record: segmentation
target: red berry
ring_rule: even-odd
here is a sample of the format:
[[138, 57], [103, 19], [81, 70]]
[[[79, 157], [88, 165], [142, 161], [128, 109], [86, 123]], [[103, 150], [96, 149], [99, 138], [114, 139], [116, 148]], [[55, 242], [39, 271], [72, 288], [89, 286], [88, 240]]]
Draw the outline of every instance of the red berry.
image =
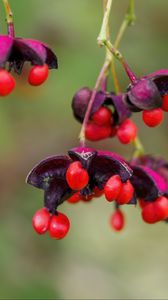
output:
[[85, 196], [82, 196], [81, 200], [82, 198], [82, 201], [86, 202], [90, 202], [93, 198], [93, 195], [89, 195]]
[[142, 213], [142, 217], [145, 222], [151, 224], [155, 223], [159, 221], [157, 215], [156, 216], [156, 211], [155, 206], [153, 202], [149, 203], [143, 208]]
[[81, 196], [80, 192], [77, 192], [74, 194], [69, 198], [67, 200], [68, 203], [74, 204], [80, 201], [81, 200]]
[[51, 237], [53, 238], [60, 239], [64, 238], [67, 234], [70, 228], [70, 224], [69, 220], [66, 215], [63, 214], [59, 212], [57, 212], [57, 215], [53, 215], [51, 218], [49, 226], [49, 232]]
[[111, 110], [106, 107], [102, 107], [100, 108], [93, 114], [92, 119], [95, 124], [100, 126], [104, 125], [108, 125], [112, 124], [112, 114]]
[[141, 209], [142, 207], [142, 209], [148, 204], [150, 203], [142, 199], [139, 199], [139, 204]]
[[162, 196], [162, 197], [157, 198], [155, 202], [154, 201], [154, 206], [156, 215], [159, 220], [163, 220], [167, 218], [168, 218], [168, 199], [166, 197]]
[[11, 74], [4, 69], [1, 69], [0, 72], [0, 96], [6, 96], [10, 94], [13, 90], [15, 87], [15, 81]]
[[111, 177], [110, 177], [108, 181], [106, 183], [104, 189], [105, 196], [108, 201], [110, 202], [117, 199], [119, 195], [122, 188], [122, 183], [120, 178], [119, 175], [115, 175]]
[[157, 108], [149, 111], [143, 111], [142, 116], [144, 122], [147, 126], [152, 127], [158, 126], [162, 121], [163, 119], [163, 112], [161, 108]]
[[137, 128], [135, 124], [129, 119], [126, 119], [119, 127], [117, 131], [117, 136], [120, 142], [124, 144], [129, 144], [131, 142], [136, 138], [137, 134]]
[[30, 71], [28, 79], [29, 84], [34, 86], [38, 86], [42, 84], [48, 77], [49, 71], [48, 66], [49, 65], [45, 64], [41, 66], [34, 66]]
[[109, 126], [99, 126], [93, 123], [89, 123], [89, 125], [88, 123], [86, 127], [85, 134], [86, 138], [91, 141], [97, 141], [108, 138], [110, 136], [111, 132], [111, 127]]
[[42, 234], [46, 233], [46, 232], [48, 229], [49, 228], [50, 214], [46, 208], [41, 208], [43, 209], [39, 209], [34, 215], [32, 220], [32, 224], [35, 230], [38, 234]]
[[116, 200], [118, 204], [123, 205], [121, 204], [126, 204], [130, 202], [132, 198], [134, 193], [134, 189], [132, 185], [128, 179], [127, 182], [123, 183], [122, 186], [121, 190], [119, 194], [119, 195]]
[[66, 179], [68, 184], [71, 189], [76, 190], [80, 190], [82, 189], [88, 184], [89, 180], [89, 176], [87, 171], [83, 168], [81, 163], [78, 161], [74, 161], [76, 162], [71, 163], [68, 168], [66, 174]]
[[162, 101], [163, 99], [162, 105], [162, 109], [167, 112], [168, 112], [168, 94], [167, 94], [163, 96]]
[[155, 223], [157, 222], [168, 218], [168, 199], [165, 197], [164, 196], [157, 198], [155, 201], [148, 204], [143, 208], [142, 214], [142, 218], [143, 218], [145, 222], [150, 223]]
[[101, 190], [97, 187], [95, 187], [93, 191], [94, 197], [99, 198], [97, 197], [101, 197], [104, 193], [104, 191], [102, 188]]
[[112, 228], [116, 231], [120, 231], [124, 228], [125, 222], [125, 220], [124, 215], [121, 210], [117, 209], [112, 215], [110, 219], [110, 223]]

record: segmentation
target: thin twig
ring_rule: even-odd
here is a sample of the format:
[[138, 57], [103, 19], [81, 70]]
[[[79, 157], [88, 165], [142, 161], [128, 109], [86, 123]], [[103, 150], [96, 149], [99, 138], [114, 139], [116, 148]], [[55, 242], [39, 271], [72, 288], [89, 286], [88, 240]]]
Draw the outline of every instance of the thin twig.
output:
[[4, 5], [6, 14], [6, 18], [8, 29], [8, 35], [12, 37], [16, 36], [15, 35], [14, 30], [13, 13], [12, 11], [8, 0], [2, 0]]

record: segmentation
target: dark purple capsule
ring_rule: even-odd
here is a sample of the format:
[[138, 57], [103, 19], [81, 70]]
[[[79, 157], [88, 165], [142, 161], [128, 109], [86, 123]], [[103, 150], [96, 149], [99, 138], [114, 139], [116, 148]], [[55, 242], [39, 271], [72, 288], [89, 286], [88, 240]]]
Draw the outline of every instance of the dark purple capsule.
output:
[[45, 44], [39, 41], [30, 39], [18, 38], [10, 37], [5, 35], [1, 35], [0, 38], [0, 45], [1, 43], [0, 52], [0, 68], [4, 68], [8, 62], [9, 64], [9, 70], [14, 69], [15, 72], [19, 74], [21, 73], [23, 66], [25, 62], [29, 62], [33, 65], [42, 65], [47, 64], [49, 68], [49, 69], [58, 68], [58, 65], [57, 58], [54, 52]]
[[156, 85], [152, 80], [147, 78], [143, 78], [135, 83], [134, 85], [129, 86], [127, 94], [128, 98], [127, 99], [129, 106], [133, 111], [148, 110], [152, 110], [152, 109], [160, 107], [162, 103], [162, 99], [158, 89]]
[[[91, 111], [90, 116], [90, 120], [92, 119], [92, 115], [97, 111], [103, 106], [107, 106], [107, 107], [112, 109], [113, 115], [113, 124], [116, 125], [121, 123], [126, 119], [130, 117], [131, 113], [131, 112], [126, 101], [126, 96], [125, 94], [115, 95], [114, 93], [110, 93], [102, 91], [98, 91], [96, 94]], [[72, 102], [72, 107], [74, 115], [77, 120], [82, 123], [84, 119], [85, 115], [89, 102], [91, 98], [92, 90], [90, 90], [90, 89], [86, 87], [81, 89], [74, 95]]]
[[83, 147], [80, 147], [69, 150], [68, 155], [53, 156], [45, 159], [35, 166], [30, 172], [27, 177], [27, 183], [36, 187], [44, 190], [44, 204], [50, 212], [54, 213], [58, 206], [70, 197], [74, 192], [68, 185], [66, 181], [66, 172], [71, 162], [76, 161], [80, 161], [83, 167], [88, 170], [89, 176], [89, 183], [84, 189], [80, 191], [81, 195], [88, 196], [93, 195], [95, 186], [101, 190], [104, 186], [107, 180], [113, 175], [118, 174], [123, 182], [129, 179], [132, 175], [132, 171], [128, 164], [124, 160], [123, 158], [114, 153], [94, 150], [96, 149]]

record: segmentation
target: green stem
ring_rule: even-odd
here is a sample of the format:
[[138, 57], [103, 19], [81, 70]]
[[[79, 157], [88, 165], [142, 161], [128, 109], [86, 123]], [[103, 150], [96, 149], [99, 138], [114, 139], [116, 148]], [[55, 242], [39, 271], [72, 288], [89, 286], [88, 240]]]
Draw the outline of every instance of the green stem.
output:
[[90, 116], [90, 115], [92, 108], [96, 95], [98, 89], [102, 83], [106, 76], [106, 72], [108, 71], [109, 65], [110, 63], [108, 59], [106, 57], [106, 59], [101, 70], [97, 79], [96, 82], [95, 86], [92, 92], [90, 100], [85, 115], [82, 126], [79, 136], [81, 146], [85, 146], [85, 130], [89, 120]]
[[129, 4], [126, 17], [127, 19], [128, 25], [134, 25], [136, 19], [135, 12], [135, 4], [134, 0], [130, 0], [129, 3]]
[[14, 30], [13, 13], [12, 11], [8, 0], [2, 0], [5, 8], [6, 15], [6, 19], [8, 27], [8, 35], [12, 37], [16, 36], [15, 35]]
[[[136, 77], [125, 61], [123, 56], [119, 50], [117, 49], [124, 34], [128, 26], [133, 25], [135, 21], [136, 17], [135, 18], [134, 4], [134, 0], [130, 0], [129, 3], [126, 15], [125, 16], [118, 33], [115, 41], [114, 46], [110, 43], [109, 38], [107, 34], [109, 21], [108, 22], [107, 17], [109, 18], [110, 13], [109, 11], [107, 12], [108, 9], [111, 9], [111, 3], [112, 2], [107, 0], [107, 4], [105, 13], [100, 33], [98, 39], [98, 43], [101, 47], [104, 44], [109, 51], [107, 52], [106, 52], [108, 56], [111, 61], [112, 72], [114, 81], [115, 89], [117, 94], [121, 92], [119, 82], [115, 68], [114, 59], [114, 57], [121, 62], [125, 70], [131, 81], [131, 82], [135, 82], [136, 81]], [[134, 157], [140, 156], [144, 154], [144, 149], [139, 137], [136, 137], [136, 138], [133, 142], [135, 148], [134, 153]], [[110, 57], [109, 50], [112, 55]], [[105, 34], [106, 31], [106, 36]]]
[[128, 8], [123, 21], [118, 32], [116, 39], [114, 44], [115, 48], [118, 48], [119, 45], [124, 33], [128, 26], [134, 25], [136, 18], [134, 8], [134, 0], [129, 0], [129, 3]]
[[134, 158], [144, 155], [144, 152], [145, 154], [144, 148], [139, 138], [137, 136], [133, 142], [133, 144], [135, 148], [133, 155]]
[[114, 56], [122, 65], [124, 68], [131, 82], [134, 83], [138, 80], [137, 79], [135, 75], [125, 60], [121, 52], [117, 49], [113, 45], [109, 40], [104, 40], [103, 42], [104, 44]]
[[[135, 12], [134, 4], [134, 0], [130, 0], [129, 3], [128, 7], [127, 12], [121, 25], [117, 35], [116, 39], [114, 43], [114, 47], [117, 49], [123, 36], [128, 26], [133, 25], [136, 19]], [[137, 157], [145, 154], [144, 148], [141, 142], [139, 137], [135, 137], [137, 138], [133, 141], [133, 144], [135, 148], [134, 152], [133, 157]], [[114, 56], [112, 56], [111, 64], [113, 77], [114, 78], [114, 82], [116, 93], [120, 93], [121, 92], [118, 78], [116, 73], [115, 68]]]
[[[113, 81], [114, 82], [114, 86], [115, 94], [117, 95], [121, 93], [121, 89], [119, 81], [116, 70], [115, 66], [114, 59], [112, 59], [111, 62], [111, 69]], [[113, 58], [113, 56], [111, 57]]]
[[[92, 92], [91, 96], [83, 122], [79, 136], [81, 146], [84, 146], [85, 144], [85, 133], [86, 127], [88, 123], [93, 104], [98, 90], [101, 85], [105, 80], [107, 76], [109, 67], [111, 63], [112, 55], [109, 50], [110, 49], [106, 48], [106, 54], [105, 61], [101, 69], [95, 84], [95, 86]], [[102, 26], [103, 30], [102, 31], [105, 36], [105, 39], [109, 39], [109, 24], [108, 26], [109, 20], [109, 16], [111, 8], [112, 2], [112, 0], [106, 0], [108, 1], [103, 1], [104, 7], [104, 16]]]
[[[135, 18], [134, 4], [134, 0], [129, 0], [128, 8], [123, 21], [118, 32], [116, 39], [114, 43], [114, 47], [117, 48], [118, 48], [122, 38], [128, 26], [133, 25], [135, 21], [136, 17]], [[121, 92], [121, 90], [119, 82], [116, 71], [115, 67], [114, 56], [112, 56], [111, 63], [112, 76], [114, 81], [114, 85], [116, 94], [122, 93]]]
[[[100, 33], [97, 40], [99, 45], [102, 46], [103, 44], [106, 45], [106, 56], [105, 61], [97, 79], [95, 86], [92, 92], [90, 100], [87, 109], [79, 136], [81, 145], [84, 146], [85, 144], [85, 131], [90, 115], [91, 111], [95, 98], [98, 89], [107, 76], [108, 70], [113, 60], [114, 55], [122, 63], [132, 82], [133, 82], [137, 79], [126, 63], [122, 55], [116, 48], [117, 48], [126, 29], [128, 25], [132, 25], [135, 20], [134, 7], [134, 0], [130, 0], [129, 4], [128, 9], [123, 22], [121, 25], [120, 29], [113, 47], [113, 46], [109, 41], [109, 19], [112, 2], [112, 0], [108, 0], [105, 2], [104, 0], [105, 11]], [[135, 151], [134, 155], [139, 155], [144, 153], [143, 147], [139, 139], [137, 137], [134, 141]], [[114, 65], [113, 73], [115, 82], [116, 92], [119, 93], [120, 89], [119, 83], [115, 69]]]
[[102, 24], [100, 32], [97, 39], [99, 46], [103, 46], [104, 44], [104, 40], [105, 42], [108, 37], [107, 34], [108, 30], [109, 18], [112, 5], [113, 0], [107, 0], [106, 7], [105, 5], [104, 11], [104, 15]]
[[[120, 51], [113, 45], [107, 37], [107, 28], [109, 21], [110, 12], [112, 4], [112, 0], [107, 0], [107, 4], [105, 10], [104, 16], [101, 28], [99, 35], [97, 39], [99, 47], [105, 45], [114, 56], [116, 59], [120, 61], [124, 68], [126, 72], [132, 83], [136, 81], [136, 77], [135, 75], [129, 67]], [[132, 0], [129, 5], [127, 16], [126, 18], [128, 23], [133, 22], [132, 19], [133, 17], [133, 21], [135, 19], [134, 10], [134, 4], [133, 0]], [[129, 13], [129, 9], [130, 11], [130, 16]], [[120, 36], [119, 39], [120, 41]]]

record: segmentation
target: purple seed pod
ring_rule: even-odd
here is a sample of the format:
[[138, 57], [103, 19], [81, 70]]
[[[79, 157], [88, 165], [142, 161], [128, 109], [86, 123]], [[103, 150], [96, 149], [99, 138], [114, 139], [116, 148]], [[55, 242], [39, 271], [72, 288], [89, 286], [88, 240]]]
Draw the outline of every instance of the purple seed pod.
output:
[[[90, 119], [95, 112], [99, 110], [102, 106], [106, 106], [110, 108], [114, 111], [113, 113], [113, 117], [114, 125], [120, 124], [121, 123], [126, 119], [130, 117], [131, 113], [131, 112], [126, 101], [126, 96], [125, 94], [115, 95], [114, 93], [110, 93], [101, 91], [97, 91], [94, 102], [92, 108], [90, 116]], [[75, 117], [78, 121], [82, 123], [84, 119], [85, 114], [91, 97], [92, 90], [86, 87], [85, 87], [77, 91], [77, 92], [74, 96], [72, 102], [72, 109]]]
[[87, 87], [84, 87], [77, 91], [72, 100], [72, 111], [73, 109], [74, 117], [81, 123], [82, 123], [86, 112], [87, 107], [89, 103], [92, 91]]
[[82, 165], [87, 171], [89, 175], [89, 182], [87, 186], [80, 191], [81, 195], [86, 196], [92, 195], [95, 187], [101, 190], [104, 186], [108, 179], [113, 175], [118, 174], [123, 182], [127, 181], [132, 175], [132, 170], [124, 160], [123, 158], [114, 153], [110, 152], [99, 151], [89, 148], [82, 147], [78, 147], [68, 151], [68, 155], [54, 156], [49, 157], [43, 160], [34, 167], [30, 172], [27, 177], [26, 182], [33, 186], [44, 190], [44, 200], [45, 206], [50, 212], [54, 213], [58, 206], [66, 200], [72, 195], [76, 192], [69, 187], [66, 178], [66, 172], [70, 164], [75, 161], [80, 161]]
[[161, 69], [163, 70], [159, 70], [147, 75], [146, 77], [152, 80], [156, 85], [162, 97], [163, 96], [167, 94], [168, 94], [168, 69]]
[[126, 98], [126, 94], [114, 95], [113, 93], [109, 93], [111, 94], [107, 95], [106, 103], [112, 104], [114, 108], [114, 115], [113, 113], [114, 120], [114, 124], [116, 125], [120, 124], [124, 121], [131, 116], [131, 112], [128, 105], [127, 106]]
[[133, 112], [134, 111], [149, 110], [160, 107], [162, 103], [162, 99], [158, 89], [154, 82], [150, 79], [146, 78], [143, 78], [135, 83], [134, 85], [129, 86], [127, 94], [128, 96], [127, 100], [130, 105], [130, 110], [131, 108]]
[[1, 35], [0, 38], [0, 45], [1, 43], [0, 52], [0, 68], [5, 68], [7, 63], [9, 64], [9, 70], [14, 69], [15, 72], [19, 74], [21, 73], [25, 61], [32, 63], [30, 64], [34, 65], [42, 65], [47, 64], [50, 69], [57, 68], [58, 68], [58, 65], [57, 58], [54, 52], [45, 44], [37, 40], [28, 39], [13, 37], [5, 35]]
[[130, 85], [129, 86], [127, 92], [127, 102], [131, 111], [151, 110], [162, 106], [162, 96], [163, 96], [168, 93], [168, 70], [160, 70], [153, 73], [143, 77], [139, 80], [135, 81], [135, 83]]
[[130, 179], [135, 189], [135, 190], [137, 197], [141, 198], [147, 201], [153, 201], [157, 198], [163, 195], [167, 196], [168, 186], [168, 164], [164, 159], [160, 158], [156, 158], [150, 155], [146, 155], [132, 160], [130, 164], [130, 165], [133, 170], [133, 175]]
[[163, 167], [168, 169], [168, 163], [164, 158], [160, 157], [155, 157], [151, 155], [147, 154], [149, 155], [138, 156], [140, 157], [134, 158], [131, 160], [131, 165], [142, 165], [150, 168], [154, 170], [155, 171], [159, 171], [157, 170]]

